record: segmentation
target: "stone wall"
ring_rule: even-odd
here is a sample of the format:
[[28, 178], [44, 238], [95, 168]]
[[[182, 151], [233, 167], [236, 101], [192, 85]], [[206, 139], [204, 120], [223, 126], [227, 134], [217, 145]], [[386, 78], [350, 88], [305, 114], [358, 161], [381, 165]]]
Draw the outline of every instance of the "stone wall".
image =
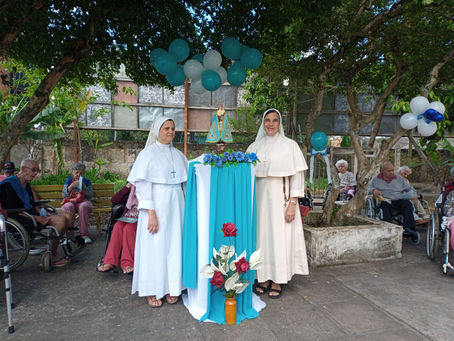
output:
[[[100, 149], [96, 156], [93, 150], [86, 141], [81, 141], [81, 151], [79, 155], [79, 161], [84, 162], [88, 168], [95, 166], [96, 159], [104, 160], [108, 163], [102, 166], [102, 171], [109, 171], [125, 178], [129, 172], [129, 168], [134, 162], [138, 154], [144, 148], [144, 142], [126, 141], [118, 141], [109, 146]], [[11, 152], [11, 160], [19, 167], [21, 159], [32, 157], [38, 161], [42, 170], [42, 174], [46, 174], [57, 173], [58, 170], [54, 150], [51, 143], [43, 141], [36, 141], [33, 145], [21, 144], [14, 146]], [[74, 161], [74, 147], [72, 141], [64, 141], [64, 151], [65, 169], [70, 169]], [[214, 146], [201, 144], [188, 144], [188, 157], [197, 157], [207, 150], [214, 151]], [[234, 150], [245, 150], [246, 146], [236, 144], [232, 144], [227, 147]], [[174, 146], [183, 152], [183, 144], [179, 143]], [[100, 141], [99, 145], [107, 141]]]

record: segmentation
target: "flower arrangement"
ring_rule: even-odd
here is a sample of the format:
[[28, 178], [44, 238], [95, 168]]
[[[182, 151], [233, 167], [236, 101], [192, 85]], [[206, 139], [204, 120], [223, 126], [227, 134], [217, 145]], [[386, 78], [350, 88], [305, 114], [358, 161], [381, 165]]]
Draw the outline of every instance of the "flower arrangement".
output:
[[239, 151], [234, 152], [234, 151], [229, 150], [220, 154], [212, 153], [208, 153], [204, 155], [203, 162], [205, 164], [209, 164], [218, 168], [226, 166], [237, 165], [241, 163], [250, 163], [255, 164], [259, 161], [257, 155], [254, 153], [246, 153]]
[[[201, 270], [201, 274], [207, 278], [211, 278], [210, 283], [217, 288], [214, 291], [219, 290], [225, 292], [224, 296], [228, 298], [233, 298], [242, 293], [250, 283], [244, 277], [248, 270], [256, 270], [260, 268], [262, 264], [260, 250], [254, 251], [247, 262], [246, 257], [246, 251], [244, 251], [238, 256], [235, 252], [235, 248], [231, 243], [231, 238], [229, 238], [229, 246], [223, 245], [217, 250], [213, 248], [213, 257], [210, 264], [204, 266]], [[238, 231], [234, 223], [225, 223], [221, 229], [224, 233], [224, 237], [236, 237]]]

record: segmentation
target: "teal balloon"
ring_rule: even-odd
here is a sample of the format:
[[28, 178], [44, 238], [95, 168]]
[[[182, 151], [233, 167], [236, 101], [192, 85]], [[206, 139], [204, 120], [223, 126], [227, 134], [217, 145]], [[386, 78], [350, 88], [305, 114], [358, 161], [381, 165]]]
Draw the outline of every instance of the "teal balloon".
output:
[[237, 61], [235, 61], [229, 68], [227, 71], [227, 79], [229, 83], [233, 86], [239, 86], [245, 82], [246, 78], [246, 71], [244, 67], [241, 62]]
[[326, 133], [319, 131], [312, 133], [310, 140], [312, 146], [316, 151], [320, 151], [324, 149], [326, 146], [328, 142], [328, 137], [326, 134]]
[[164, 55], [168, 52], [161, 48], [156, 48], [151, 51], [149, 55], [150, 61], [152, 65], [155, 65], [156, 61], [162, 56], [166, 56]]
[[203, 58], [204, 58], [203, 54], [197, 54], [193, 56], [192, 59], [194, 59], [198, 61], [203, 65]]
[[183, 85], [186, 79], [186, 76], [184, 72], [182, 67], [179, 65], [178, 64], [174, 72], [171, 73], [166, 75], [166, 78], [169, 83], [173, 86], [178, 86]]
[[235, 60], [239, 60], [241, 56], [241, 45], [239, 41], [235, 38], [231, 37], [226, 37], [228, 38], [225, 38], [221, 45], [221, 50], [225, 57]]
[[221, 78], [219, 74], [215, 71], [210, 69], [203, 71], [201, 79], [202, 83], [202, 84], [205, 89], [209, 91], [214, 91], [218, 89], [220, 87], [221, 83]]
[[179, 62], [184, 61], [189, 55], [189, 45], [185, 40], [181, 39], [176, 39], [171, 42], [171, 43], [169, 47], [169, 53], [174, 56], [176, 61]]
[[166, 53], [159, 54], [159, 55], [154, 65], [159, 73], [166, 75], [174, 72], [177, 66], [176, 61], [174, 56], [164, 51]]
[[256, 69], [261, 65], [262, 61], [263, 58], [261, 53], [258, 49], [254, 48], [245, 48], [242, 53], [241, 56], [241, 61], [243, 65], [247, 68], [252, 69]]

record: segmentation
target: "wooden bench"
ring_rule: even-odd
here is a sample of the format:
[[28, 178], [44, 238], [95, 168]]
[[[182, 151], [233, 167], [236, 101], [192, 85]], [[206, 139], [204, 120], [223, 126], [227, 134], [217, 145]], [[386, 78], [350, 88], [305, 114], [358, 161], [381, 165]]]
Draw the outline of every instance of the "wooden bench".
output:
[[[111, 198], [114, 194], [114, 183], [98, 184], [92, 184], [94, 195], [91, 200], [93, 207], [91, 213], [95, 213], [97, 216], [97, 225], [98, 235], [101, 235], [101, 213], [110, 212], [112, 207]], [[31, 187], [41, 200], [50, 200], [49, 204], [57, 208], [61, 207], [63, 185], [32, 185]]]

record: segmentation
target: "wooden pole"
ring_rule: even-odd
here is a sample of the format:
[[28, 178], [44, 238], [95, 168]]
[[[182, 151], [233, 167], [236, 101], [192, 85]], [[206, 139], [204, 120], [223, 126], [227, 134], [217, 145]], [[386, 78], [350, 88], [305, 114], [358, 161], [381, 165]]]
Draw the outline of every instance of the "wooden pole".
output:
[[186, 78], [185, 83], [185, 93], [184, 112], [184, 154], [187, 158], [188, 152], [187, 150], [188, 146], [188, 78]]
[[76, 117], [73, 122], [74, 126], [73, 133], [74, 134], [73, 137], [74, 138], [73, 143], [73, 147], [74, 163], [79, 162], [79, 136], [78, 121]]

